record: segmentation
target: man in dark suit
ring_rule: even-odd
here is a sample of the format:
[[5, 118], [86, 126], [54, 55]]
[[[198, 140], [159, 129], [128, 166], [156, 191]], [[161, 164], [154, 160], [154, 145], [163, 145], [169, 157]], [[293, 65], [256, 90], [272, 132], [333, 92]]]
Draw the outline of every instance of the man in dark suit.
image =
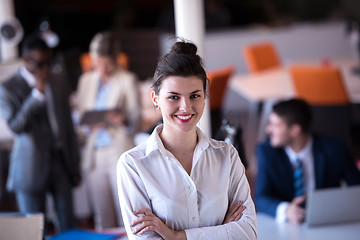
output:
[[306, 199], [306, 191], [311, 191], [315, 189], [339, 187], [344, 179], [350, 185], [360, 184], [360, 172], [356, 169], [354, 161], [343, 141], [338, 139], [321, 137], [311, 134], [311, 130], [312, 115], [310, 107], [305, 101], [298, 99], [292, 99], [277, 103], [273, 108], [269, 118], [269, 123], [266, 130], [269, 135], [269, 139], [263, 143], [257, 146], [258, 170], [256, 182], [255, 197], [257, 210], [273, 216], [279, 221], [289, 221], [295, 223], [301, 223], [305, 218], [305, 212], [303, 205]]
[[0, 85], [0, 112], [11, 130], [15, 135], [10, 160], [9, 174], [7, 184], [7, 190], [15, 192], [19, 210], [26, 213], [35, 212], [45, 212], [46, 206], [46, 194], [51, 193], [54, 201], [54, 205], [58, 221], [57, 231], [61, 231], [74, 227], [74, 222], [72, 196], [72, 187], [80, 182], [79, 165], [79, 157], [77, 144], [72, 123], [70, 108], [68, 102], [68, 95], [64, 84], [61, 80], [51, 75], [50, 68], [52, 53], [44, 41], [36, 35], [25, 38], [22, 50], [23, 65], [17, 74]]

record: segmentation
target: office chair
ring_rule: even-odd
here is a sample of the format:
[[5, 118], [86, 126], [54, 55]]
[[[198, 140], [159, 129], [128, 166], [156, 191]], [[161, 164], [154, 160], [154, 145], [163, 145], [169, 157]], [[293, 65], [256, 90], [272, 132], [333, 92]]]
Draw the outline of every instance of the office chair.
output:
[[[92, 70], [92, 60], [89, 53], [87, 52], [80, 55], [80, 62], [82, 73], [87, 72]], [[126, 53], [120, 52], [117, 57], [117, 62], [121, 67], [125, 69], [129, 69], [129, 62], [128, 57]]]
[[274, 45], [270, 42], [263, 42], [259, 43], [251, 44], [243, 46], [243, 55], [247, 66], [250, 73], [256, 73], [273, 68], [279, 67], [282, 65], [277, 53], [277, 51]]
[[233, 66], [228, 66], [218, 69], [211, 70], [206, 73], [210, 83], [209, 86], [209, 93], [210, 97], [209, 99], [211, 115], [212, 129], [212, 135], [214, 135], [220, 127], [222, 119], [222, 105], [226, 94], [227, 86], [228, 81], [231, 75], [234, 73], [235, 69]]
[[323, 66], [294, 65], [290, 67], [290, 72], [297, 97], [302, 98], [310, 104], [313, 112], [313, 131], [322, 135], [341, 137], [346, 143], [350, 144], [351, 109], [347, 92], [343, 83], [341, 72], [338, 68], [330, 66], [327, 67]]
[[210, 105], [211, 123], [212, 133], [212, 137], [216, 139], [221, 140], [230, 141], [237, 150], [241, 160], [246, 169], [248, 165], [244, 145], [242, 139], [242, 135], [243, 131], [240, 125], [233, 122], [228, 115], [225, 119], [222, 109], [223, 103], [226, 95], [228, 82], [231, 76], [235, 71], [234, 66], [231, 65], [218, 69], [211, 70], [206, 73], [210, 83], [209, 86], [209, 93], [210, 97], [209, 101]]

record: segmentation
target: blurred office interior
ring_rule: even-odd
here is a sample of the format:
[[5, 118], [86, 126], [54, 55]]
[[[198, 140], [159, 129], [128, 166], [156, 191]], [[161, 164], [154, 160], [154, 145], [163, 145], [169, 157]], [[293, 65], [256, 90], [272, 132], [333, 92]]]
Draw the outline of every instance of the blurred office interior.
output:
[[[332, 64], [334, 59], [345, 58], [359, 59], [357, 35], [360, 16], [360, 2], [356, 0], [240, 0], [204, 0], [206, 34], [204, 40], [204, 62], [206, 69], [211, 70], [231, 65], [235, 67], [234, 74], [250, 74], [242, 52], [243, 47], [252, 43], [268, 41], [273, 43], [284, 67], [295, 63], [315, 59], [321, 64]], [[119, 35], [123, 52], [127, 54], [129, 61], [129, 70], [137, 74], [141, 82], [145, 82], [152, 77], [158, 58], [168, 51], [175, 35], [174, 4], [172, 0], [105, 0], [101, 1], [89, 0], [13, 0], [15, 16], [21, 23], [25, 36], [38, 31], [41, 23], [45, 20], [49, 22], [51, 29], [59, 36], [59, 43], [54, 50], [61, 55], [65, 75], [70, 89], [74, 91], [81, 73], [80, 58], [81, 54], [87, 52], [90, 41], [97, 32], [109, 29], [113, 30]], [[243, 129], [242, 139], [249, 164], [248, 172], [251, 185], [256, 172], [256, 158], [253, 147], [259, 140], [258, 136], [249, 125], [251, 105], [247, 99], [228, 85], [222, 108], [224, 114]], [[0, 145], [0, 185], [0, 211], [16, 211], [12, 195], [5, 190], [9, 153], [11, 145], [6, 138]], [[351, 105], [350, 146], [356, 158], [360, 159], [360, 101]], [[16, 59], [9, 61], [1, 61], [2, 69], [17, 61]], [[354, 22], [355, 30], [349, 31], [349, 21]], [[256, 111], [261, 111], [265, 106], [261, 105]]]

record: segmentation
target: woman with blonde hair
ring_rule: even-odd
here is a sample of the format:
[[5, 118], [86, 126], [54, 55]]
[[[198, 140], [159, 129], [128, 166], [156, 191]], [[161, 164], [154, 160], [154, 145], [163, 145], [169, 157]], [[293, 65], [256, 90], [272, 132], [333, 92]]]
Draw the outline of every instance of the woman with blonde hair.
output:
[[89, 124], [82, 128], [82, 134], [86, 136], [82, 159], [82, 164], [86, 186], [89, 191], [89, 196], [94, 215], [95, 228], [100, 229], [118, 226], [121, 222], [121, 216], [117, 192], [116, 179], [116, 173], [115, 169], [117, 160], [122, 153], [134, 146], [133, 137], [139, 128], [141, 111], [138, 90], [138, 84], [136, 76], [132, 73], [122, 68], [118, 65], [116, 60], [120, 50], [119, 41], [112, 32], [102, 32], [95, 35], [90, 44], [90, 55], [94, 66], [94, 70], [83, 74], [80, 78], [76, 96], [77, 108], [81, 117], [86, 111], [100, 110], [108, 110], [104, 120], [98, 123]]

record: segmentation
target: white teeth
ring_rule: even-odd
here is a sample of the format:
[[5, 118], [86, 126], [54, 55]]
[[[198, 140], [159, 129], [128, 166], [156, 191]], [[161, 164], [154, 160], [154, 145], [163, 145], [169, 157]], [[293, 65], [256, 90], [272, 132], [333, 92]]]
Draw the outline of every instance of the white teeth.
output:
[[183, 116], [179, 116], [179, 114], [177, 117], [183, 120], [187, 120], [187, 119], [191, 118], [192, 115]]

